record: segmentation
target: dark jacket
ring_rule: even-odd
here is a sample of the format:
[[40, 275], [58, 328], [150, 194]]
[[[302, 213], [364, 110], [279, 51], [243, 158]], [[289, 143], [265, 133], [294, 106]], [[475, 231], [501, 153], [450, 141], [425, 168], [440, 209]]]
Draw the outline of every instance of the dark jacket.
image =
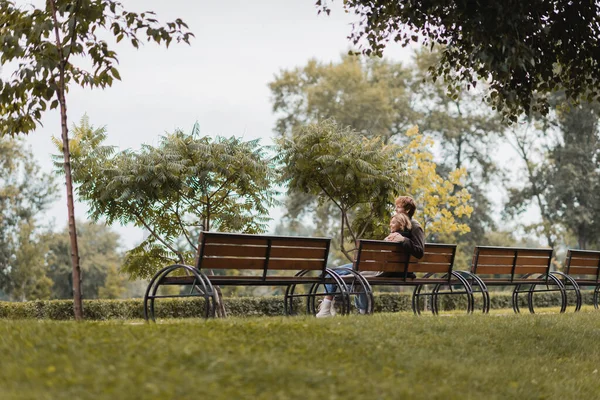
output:
[[410, 235], [406, 235], [409, 240], [405, 240], [402, 244], [407, 251], [413, 256], [418, 259], [422, 258], [424, 254], [424, 233], [423, 229], [419, 223], [413, 219], [411, 219], [412, 229], [411, 227]]

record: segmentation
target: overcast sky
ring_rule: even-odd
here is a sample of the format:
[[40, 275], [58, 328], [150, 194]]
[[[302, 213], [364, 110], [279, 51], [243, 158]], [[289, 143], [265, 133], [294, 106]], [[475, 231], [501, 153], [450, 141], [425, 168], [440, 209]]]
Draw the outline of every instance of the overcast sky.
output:
[[[340, 1], [334, 2], [331, 16], [318, 15], [313, 0], [259, 0], [255, 1], [205, 0], [195, 2], [179, 0], [124, 0], [125, 7], [133, 11], [153, 10], [162, 22], [182, 18], [196, 36], [191, 45], [173, 44], [169, 49], [153, 44], [146, 44], [138, 50], [123, 41], [116, 47], [122, 81], [105, 90], [91, 90], [72, 87], [67, 97], [69, 127], [87, 113], [93, 126], [107, 126], [109, 144], [124, 148], [138, 149], [142, 143], [155, 144], [160, 135], [178, 128], [190, 130], [196, 120], [200, 123], [202, 135], [242, 136], [246, 139], [261, 138], [263, 144], [269, 144], [272, 137], [275, 118], [271, 110], [270, 93], [267, 85], [281, 69], [288, 69], [304, 65], [311, 57], [323, 61], [335, 61], [351, 47], [347, 38], [353, 16], [343, 13]], [[52, 151], [51, 136], [59, 136], [60, 127], [58, 113], [52, 112], [43, 117], [43, 126], [29, 136], [28, 140], [39, 163], [46, 169], [51, 169], [50, 155]], [[67, 215], [65, 202], [63, 198], [54, 204], [47, 216], [59, 229], [66, 225]], [[127, 248], [136, 244], [142, 239], [142, 230], [115, 227]], [[385, 52], [388, 58], [402, 60], [409, 52], [394, 44]], [[76, 216], [83, 220], [86, 215], [85, 204], [76, 204]], [[64, 184], [60, 191], [64, 199]]]

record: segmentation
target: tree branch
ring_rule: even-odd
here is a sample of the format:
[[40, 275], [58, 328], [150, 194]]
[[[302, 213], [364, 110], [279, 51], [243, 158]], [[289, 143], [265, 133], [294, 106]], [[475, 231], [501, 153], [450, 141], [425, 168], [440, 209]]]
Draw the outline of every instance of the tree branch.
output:
[[184, 264], [184, 258], [182, 253], [173, 247], [165, 240], [158, 235], [145, 221], [137, 211], [132, 210], [131, 212], [144, 227], [148, 230], [150, 234], [171, 251], [178, 256], [180, 263]]

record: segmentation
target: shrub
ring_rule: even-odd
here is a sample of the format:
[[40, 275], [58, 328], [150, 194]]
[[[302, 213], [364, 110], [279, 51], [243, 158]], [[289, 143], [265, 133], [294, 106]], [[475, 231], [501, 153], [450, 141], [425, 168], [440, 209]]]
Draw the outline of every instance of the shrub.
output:
[[[68, 320], [73, 319], [73, 300], [61, 300], [41, 301], [23, 302], [0, 302], [0, 318], [7, 319], [35, 319]], [[84, 308], [85, 318], [89, 320], [132, 319], [143, 319], [143, 299], [129, 299], [127, 300], [84, 300]], [[266, 296], [264, 297], [232, 297], [223, 299], [229, 316], [269, 316], [284, 315], [283, 296]], [[204, 299], [165, 299], [156, 302], [156, 318], [194, 318], [204, 315]], [[390, 312], [411, 311], [411, 293], [404, 292], [400, 293], [375, 293], [375, 312]], [[511, 308], [511, 292], [491, 292], [491, 309], [504, 309]], [[536, 307], [555, 307], [560, 305], [560, 298], [557, 293], [537, 293], [534, 299]], [[440, 310], [465, 309], [465, 297], [457, 296], [440, 296]], [[593, 291], [582, 291], [583, 304], [592, 304], [593, 298]], [[300, 315], [306, 313], [304, 303], [297, 302], [297, 310]], [[521, 308], [526, 311], [525, 296], [520, 295], [520, 304]], [[573, 306], [573, 299], [569, 295], [569, 303]]]

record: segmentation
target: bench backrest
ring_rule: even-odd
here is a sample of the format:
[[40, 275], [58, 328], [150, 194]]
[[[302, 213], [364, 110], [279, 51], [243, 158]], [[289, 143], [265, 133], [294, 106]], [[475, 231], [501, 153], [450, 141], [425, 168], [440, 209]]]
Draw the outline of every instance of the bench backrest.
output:
[[268, 271], [281, 270], [293, 271], [308, 270], [319, 270], [325, 272], [331, 239], [324, 238], [291, 237], [207, 232], [201, 232], [200, 251], [197, 267], [199, 269], [223, 269], [262, 270], [265, 278]]
[[600, 282], [600, 251], [593, 251], [569, 249], [567, 255], [565, 273], [569, 275], [587, 275], [589, 280], [593, 277], [597, 282]]
[[521, 276], [527, 274], [548, 274], [550, 269], [552, 257], [552, 249], [520, 248], [477, 246], [475, 248], [471, 270], [472, 273], [480, 275], [510, 275], [511, 281], [516, 276]]
[[392, 242], [369, 240], [358, 240], [358, 249], [354, 265], [355, 271], [370, 271], [414, 273], [449, 273], [452, 271], [456, 249], [456, 244], [425, 244], [424, 251], [424, 256], [420, 259], [411, 256], [400, 243]]

